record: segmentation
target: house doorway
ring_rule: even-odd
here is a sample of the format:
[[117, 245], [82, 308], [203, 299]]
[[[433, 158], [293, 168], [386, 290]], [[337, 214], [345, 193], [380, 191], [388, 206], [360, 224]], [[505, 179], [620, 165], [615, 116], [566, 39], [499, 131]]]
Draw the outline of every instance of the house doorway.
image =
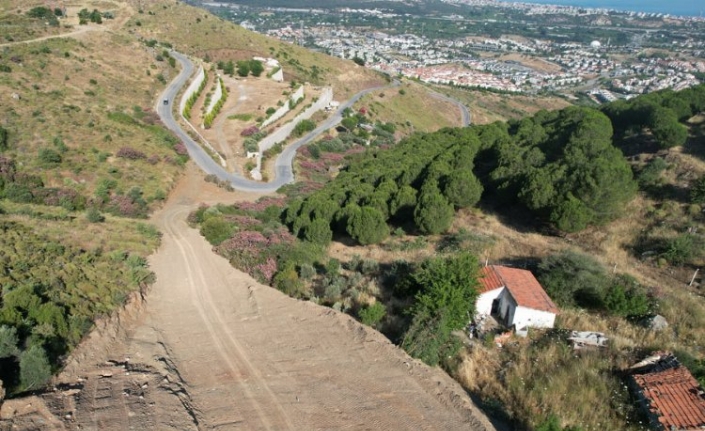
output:
[[499, 298], [497, 298], [493, 300], [491, 308], [491, 315], [495, 315], [494, 316], [498, 315], [500, 302]]

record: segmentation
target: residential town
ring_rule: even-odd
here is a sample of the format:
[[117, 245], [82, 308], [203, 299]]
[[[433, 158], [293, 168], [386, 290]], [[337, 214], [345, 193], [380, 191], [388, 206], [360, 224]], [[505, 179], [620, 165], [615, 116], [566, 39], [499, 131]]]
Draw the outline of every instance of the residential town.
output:
[[[515, 93], [534, 93], [540, 91], [566, 91], [587, 86], [595, 94], [603, 93], [628, 98], [641, 94], [668, 88], [677, 90], [696, 85], [701, 81], [695, 75], [705, 73], [705, 60], [681, 60], [676, 57], [637, 57], [635, 47], [604, 45], [596, 40], [586, 46], [574, 43], [558, 44], [547, 40], [504, 37], [497, 39], [470, 37], [459, 40], [433, 40], [412, 34], [394, 35], [378, 31], [368, 32], [351, 29], [339, 29], [329, 26], [304, 28], [304, 36], [314, 38], [316, 46], [332, 55], [344, 58], [359, 58], [364, 60], [366, 66], [393, 75], [400, 75], [425, 82], [494, 90]], [[301, 29], [286, 27], [266, 32], [271, 36], [294, 42], [302, 38]], [[682, 50], [692, 50], [702, 55], [702, 43], [695, 45], [691, 43], [682, 45]], [[502, 55], [517, 53], [529, 61], [501, 60]], [[527, 65], [533, 59], [542, 59], [546, 67], [535, 68]], [[618, 61], [614, 57], [631, 55], [628, 60]], [[469, 53], [481, 53], [479, 57]]]
[[[367, 67], [392, 75], [406, 77], [424, 82], [511, 93], [555, 92], [571, 97], [581, 92], [599, 103], [669, 88], [677, 90], [693, 86], [701, 82], [705, 73], [705, 43], [697, 32], [684, 31], [681, 27], [697, 29], [705, 20], [697, 17], [677, 18], [662, 14], [629, 12], [559, 6], [499, 2], [491, 0], [445, 0], [449, 4], [498, 11], [497, 15], [521, 14], [522, 18], [541, 17], [553, 19], [558, 15], [567, 20], [588, 21], [599, 30], [594, 38], [580, 42], [567, 40], [572, 25], [536, 26], [534, 31], [522, 31], [515, 35], [509, 22], [506, 31], [493, 37], [474, 32], [472, 28], [487, 29], [487, 33], [498, 33], [488, 27], [504, 27], [499, 19], [469, 20], [458, 14], [448, 14], [437, 18], [438, 24], [433, 22], [413, 24], [409, 18], [413, 15], [386, 10], [347, 7], [330, 11], [320, 9], [270, 8], [252, 11], [231, 3], [207, 3], [209, 8], [246, 28], [292, 43], [299, 44], [342, 58], [356, 59]], [[674, 22], [679, 26], [673, 37], [656, 34], [656, 27], [641, 32], [638, 28], [642, 24], [653, 26], [655, 21], [666, 27]], [[446, 37], [444, 33], [466, 33], [459, 37]], [[616, 33], [613, 26], [626, 28]]]

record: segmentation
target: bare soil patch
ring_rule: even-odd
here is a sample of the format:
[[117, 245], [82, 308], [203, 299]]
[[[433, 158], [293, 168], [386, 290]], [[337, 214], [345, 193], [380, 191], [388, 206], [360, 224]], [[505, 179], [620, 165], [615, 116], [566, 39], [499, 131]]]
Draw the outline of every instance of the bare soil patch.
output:
[[560, 73], [562, 70], [561, 66], [541, 58], [517, 53], [513, 53], [511, 54], [503, 55], [497, 59], [500, 61], [513, 61], [540, 72], [547, 73]]
[[46, 394], [39, 399], [23, 400], [38, 405], [30, 415], [18, 412], [10, 422], [20, 429], [192, 429], [237, 428], [253, 430], [354, 429], [456, 429], [489, 430], [494, 429], [457, 383], [439, 369], [432, 369], [408, 356], [377, 332], [336, 311], [307, 302], [294, 300], [232, 268], [226, 260], [214, 254], [209, 244], [184, 222], [187, 214], [202, 200], [222, 200], [221, 191], [195, 181], [193, 168], [154, 220], [164, 231], [163, 246], [149, 261], [159, 278], [145, 300], [118, 317], [80, 347], [58, 380], [57, 392]]

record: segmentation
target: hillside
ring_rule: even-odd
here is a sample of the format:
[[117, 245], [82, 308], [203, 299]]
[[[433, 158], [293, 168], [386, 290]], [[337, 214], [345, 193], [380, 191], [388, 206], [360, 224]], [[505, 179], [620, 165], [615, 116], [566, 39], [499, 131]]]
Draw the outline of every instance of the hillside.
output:
[[[288, 199], [201, 207], [189, 217], [215, 249], [237, 267], [289, 294], [343, 311], [380, 330], [426, 364], [443, 366], [481, 400], [489, 413], [520, 428], [548, 427], [556, 421], [571, 429], [640, 429], [641, 418], [625, 385], [623, 370], [654, 350], [673, 350], [701, 381], [705, 380], [703, 351], [705, 312], [698, 269], [705, 263], [702, 210], [704, 173], [702, 112], [705, 107], [704, 86], [677, 92], [664, 91], [597, 109], [573, 106], [508, 122], [414, 134], [392, 146], [375, 146], [339, 154], [351, 139], [344, 134], [310, 146], [300, 164], [310, 170], [332, 161], [342, 165], [326, 184], [285, 187]], [[528, 338], [500, 339], [504, 347], [497, 349], [491, 330], [478, 341], [456, 338], [471, 312], [472, 290], [479, 262], [531, 268], [561, 310], [554, 330], [531, 330]], [[611, 341], [608, 348], [575, 355], [565, 339], [571, 330], [603, 332]], [[669, 323], [666, 330], [651, 330], [643, 320], [660, 314]], [[279, 241], [283, 228], [294, 237]], [[358, 125], [362, 113], [347, 117]]]
[[[163, 89], [179, 72], [171, 48], [200, 57], [214, 65], [220, 60], [239, 60], [257, 55], [277, 57], [285, 67], [287, 80], [333, 85], [337, 98], [345, 98], [369, 86], [383, 84], [387, 80], [356, 65], [264, 38], [178, 2], [110, 1], [80, 1], [50, 10], [45, 2], [0, 1], [0, 92], [5, 102], [0, 105], [0, 250], [4, 269], [0, 274], [0, 394], [12, 398], [36, 391], [46, 401], [18, 399], [4, 404], [0, 419], [24, 429], [34, 429], [37, 420], [57, 424], [56, 414], [69, 427], [77, 426], [62, 412], [96, 412], [98, 399], [53, 398], [51, 393], [42, 393], [43, 386], [69, 362], [67, 384], [71, 392], [84, 387], [84, 380], [71, 373], [102, 377], [105, 361], [123, 362], [124, 357], [108, 356], [137, 341], [114, 338], [116, 333], [129, 332], [121, 308], [130, 297], [137, 303], [137, 316], [150, 287], [168, 271], [164, 265], [151, 268], [147, 256], [163, 248], [161, 228], [174, 236], [174, 225], [146, 220], [156, 211], [173, 210], [183, 196], [168, 200], [188, 167], [186, 147], [164, 128], [154, 110]], [[429, 397], [424, 402], [408, 397], [395, 401], [400, 408], [421, 409], [430, 402], [438, 404], [439, 421], [446, 410], [460, 423], [478, 425], [471, 402], [445, 374], [433, 372], [418, 397]], [[409, 127], [430, 130], [457, 123], [457, 114], [442, 113], [436, 117], [420, 116], [408, 119], [396, 113], [387, 118]], [[164, 353], [145, 352], [144, 365], [156, 389], [161, 378], [180, 371], [150, 362], [163, 359]], [[392, 345], [384, 344], [387, 357], [377, 375], [386, 376], [404, 355]], [[170, 410], [175, 403], [173, 386], [160, 387], [159, 403]], [[431, 380], [448, 385], [447, 400], [431, 395]], [[189, 351], [174, 350], [172, 360], [187, 368]], [[415, 89], [409, 98], [419, 104], [430, 102], [422, 89]], [[100, 419], [102, 425], [121, 428], [127, 418]], [[350, 321], [331, 340], [354, 336]], [[399, 381], [413, 389], [421, 380], [400, 374]], [[182, 421], [192, 407], [186, 407], [173, 415]], [[12, 410], [19, 405], [36, 405], [36, 411]], [[454, 105], [433, 101], [439, 112]], [[84, 339], [97, 320], [101, 330]], [[190, 194], [188, 211], [195, 208], [197, 198]], [[384, 102], [375, 107], [381, 119], [385, 113]], [[222, 329], [218, 336], [232, 338], [231, 329]], [[188, 182], [200, 182], [202, 177], [192, 172]], [[196, 324], [208, 329], [213, 322], [197, 320]], [[385, 409], [380, 409], [381, 420], [391, 420]], [[353, 371], [347, 384], [360, 383]], [[235, 196], [218, 194], [218, 199], [230, 201]], [[162, 334], [180, 329], [166, 325]], [[255, 112], [258, 107], [245, 105], [245, 112]], [[370, 393], [384, 392], [371, 383]], [[169, 308], [163, 306], [158, 313], [169, 314]], [[349, 413], [362, 407], [351, 403]], [[84, 340], [76, 357], [72, 351]], [[213, 295], [228, 295], [227, 288]], [[214, 339], [212, 349], [224, 340]], [[204, 414], [199, 420], [215, 420]], [[128, 379], [125, 388], [137, 383]], [[263, 78], [255, 85], [267, 85]], [[174, 214], [186, 216], [186, 209]], [[419, 364], [421, 376], [427, 370]], [[191, 309], [185, 314], [198, 317]]]
[[[250, 168], [242, 156], [244, 138], [270, 108], [288, 103], [284, 97], [304, 82], [312, 100], [328, 84], [340, 101], [389, 79], [350, 63], [252, 33], [179, 1], [79, 1], [62, 10], [42, 9], [44, 3], [1, 0], [0, 92], [7, 101], [0, 106], [0, 283], [0, 379], [12, 398], [38, 390], [37, 397], [6, 402], [0, 420], [31, 430], [42, 420], [62, 428], [141, 429], [163, 426], [184, 429], [242, 424], [247, 429], [330, 429], [354, 423], [358, 428], [394, 428], [401, 410], [405, 429], [493, 429], [466, 393], [472, 394], [495, 420], [518, 429], [548, 428], [557, 422], [571, 430], [639, 429], [640, 418], [624, 385], [622, 370], [653, 350], [672, 349], [699, 379], [705, 380], [705, 311], [697, 268], [705, 264], [702, 207], [705, 202], [703, 86], [677, 93], [662, 92], [596, 109], [570, 106], [562, 99], [523, 97], [454, 89], [435, 89], [470, 104], [475, 126], [461, 129], [459, 106], [408, 80], [369, 94], [343, 112], [338, 126], [326, 129], [317, 141], [300, 149], [294, 167], [299, 181], [267, 197], [223, 190], [205, 182], [189, 161], [185, 146], [163, 127], [154, 108], [167, 84], [180, 72], [172, 49], [192, 55], [210, 74], [205, 91], [196, 99], [191, 120], [196, 128], [207, 121], [201, 109], [218, 86], [215, 73], [222, 64], [259, 56], [279, 59], [286, 81], [272, 86], [264, 76], [227, 76], [223, 85], [231, 93], [212, 129], [201, 131], [239, 172]], [[512, 338], [498, 350], [492, 331], [472, 340], [463, 335], [476, 293], [477, 273], [483, 262], [531, 268], [561, 310], [555, 330], [531, 330], [526, 339]], [[612, 340], [607, 349], [576, 355], [564, 341], [568, 330], [602, 331]], [[662, 314], [670, 326], [659, 333], [644, 326], [643, 319]], [[323, 108], [296, 131], [302, 135], [330, 116]], [[265, 154], [265, 172], [273, 176], [272, 161], [282, 145]], [[57, 392], [40, 389], [66, 365], [54, 382]], [[101, 330], [84, 337], [98, 319]]]

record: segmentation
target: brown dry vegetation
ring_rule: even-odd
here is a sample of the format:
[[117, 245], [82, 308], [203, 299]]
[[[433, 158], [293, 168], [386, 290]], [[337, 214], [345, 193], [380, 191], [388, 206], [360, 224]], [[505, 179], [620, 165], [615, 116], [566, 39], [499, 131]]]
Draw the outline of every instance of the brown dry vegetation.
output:
[[[10, 133], [10, 150], [4, 153], [26, 169], [32, 169], [34, 174], [41, 175], [47, 186], [67, 186], [75, 189], [81, 194], [90, 196], [100, 179], [115, 179], [120, 190], [126, 191], [135, 186], [141, 187], [146, 198], [154, 196], [157, 190], [168, 193], [180, 169], [178, 165], [168, 161], [176, 153], [162, 140], [163, 134], [159, 127], [149, 127], [149, 123], [156, 124], [156, 117], [150, 113], [153, 101], [163, 86], [156, 76], [171, 79], [177, 72], [166, 63], [155, 61], [153, 53], [131, 37], [105, 32], [89, 32], [74, 38], [52, 39], [36, 43], [15, 45], [4, 48], [3, 56], [21, 58], [21, 66], [14, 65], [11, 73], [0, 74], [0, 92], [5, 101], [0, 108], [0, 122]], [[56, 149], [58, 138], [67, 146], [59, 167], [44, 167], [37, 157], [38, 151], [44, 148]], [[132, 161], [111, 157], [119, 149], [125, 146], [137, 149], [148, 157], [155, 156], [160, 160], [152, 165], [145, 160]], [[110, 116], [115, 113], [125, 114], [118, 118]], [[110, 51], [110, 56], [95, 54]], [[20, 99], [10, 98], [14, 92]]]
[[376, 121], [389, 122], [396, 124], [398, 135], [406, 136], [414, 132], [431, 132], [444, 127], [461, 126], [460, 112], [454, 104], [433, 98], [423, 86], [415, 82], [405, 80], [400, 88], [392, 88], [369, 94], [356, 103], [355, 109], [366, 107], [371, 118]]
[[540, 72], [549, 73], [559, 73], [562, 71], [562, 67], [554, 63], [548, 61], [540, 57], [516, 53], [511, 53], [497, 57], [497, 61], [513, 61], [519, 63], [524, 66], [528, 67]]
[[543, 109], [550, 110], [562, 109], [572, 104], [556, 96], [543, 96], [511, 95], [500, 94], [479, 90], [470, 90], [446, 87], [434, 87], [440, 92], [450, 96], [464, 103], [469, 108], [472, 118], [472, 124], [487, 124], [496, 121], [503, 121], [520, 118]]

